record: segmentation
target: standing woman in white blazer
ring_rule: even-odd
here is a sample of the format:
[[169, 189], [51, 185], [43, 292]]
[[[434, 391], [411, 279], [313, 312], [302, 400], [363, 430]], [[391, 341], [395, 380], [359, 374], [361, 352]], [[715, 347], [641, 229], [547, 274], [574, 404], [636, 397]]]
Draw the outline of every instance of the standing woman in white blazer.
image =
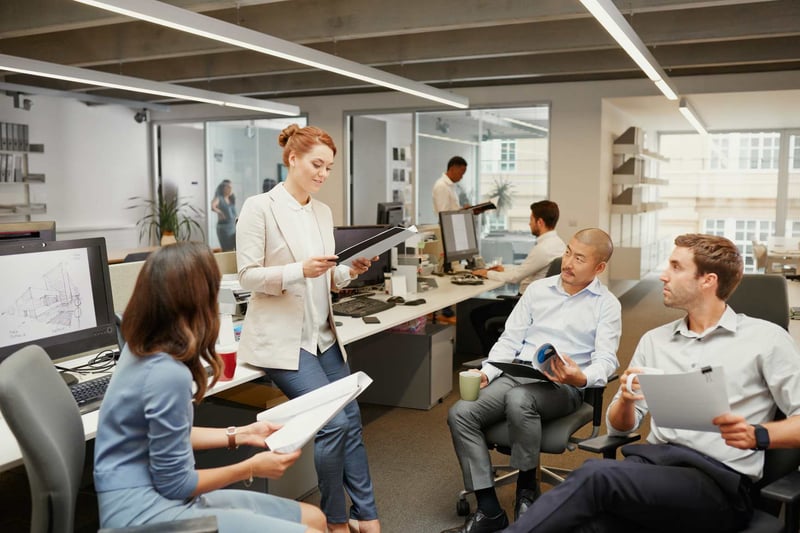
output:
[[[240, 285], [251, 293], [237, 355], [242, 361], [265, 368], [270, 379], [291, 399], [349, 375], [345, 352], [336, 335], [330, 292], [332, 285], [341, 288], [370, 267], [370, 261], [364, 257], [356, 260], [351, 267], [336, 264], [331, 208], [311, 197], [324, 185], [334, 161], [336, 147], [330, 136], [321, 129], [310, 126], [301, 128], [294, 123], [280, 133], [278, 140], [283, 149], [283, 162], [289, 168], [286, 180], [265, 193], [249, 197], [243, 204], [237, 226], [237, 260]], [[379, 533], [380, 527], [362, 434], [360, 413], [357, 402], [353, 401], [317, 433], [314, 453], [323, 510], [331, 533], [347, 533], [349, 519], [357, 521], [360, 533]], [[346, 505], [345, 490], [353, 503], [348, 514]]]

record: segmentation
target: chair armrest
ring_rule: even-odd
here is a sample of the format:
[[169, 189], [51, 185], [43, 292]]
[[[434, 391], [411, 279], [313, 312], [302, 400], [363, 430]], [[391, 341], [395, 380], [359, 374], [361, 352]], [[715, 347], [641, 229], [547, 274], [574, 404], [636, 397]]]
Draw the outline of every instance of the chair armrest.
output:
[[496, 296], [497, 299], [506, 300], [512, 300], [516, 301], [520, 299], [520, 296], [517, 294], [511, 295], [513, 294], [501, 294]]
[[634, 433], [626, 436], [618, 436], [604, 435], [582, 441], [577, 446], [583, 450], [601, 454], [607, 459], [614, 459], [618, 448], [622, 446], [637, 441], [642, 437], [638, 434]]
[[789, 473], [767, 485], [761, 488], [760, 494], [767, 498], [789, 504], [800, 500], [800, 471], [795, 470]]
[[216, 516], [207, 516], [201, 517], [138, 526], [134, 526], [119, 528], [101, 528], [97, 533], [218, 533], [218, 524]]

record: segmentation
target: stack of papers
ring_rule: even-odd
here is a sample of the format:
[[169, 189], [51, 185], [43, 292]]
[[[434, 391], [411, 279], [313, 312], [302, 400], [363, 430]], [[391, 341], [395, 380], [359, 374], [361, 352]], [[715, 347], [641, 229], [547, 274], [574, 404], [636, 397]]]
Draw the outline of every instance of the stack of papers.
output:
[[372, 378], [360, 371], [349, 376], [257, 414], [257, 420], [283, 424], [282, 428], [268, 436], [265, 441], [269, 450], [284, 453], [288, 453], [301, 448], [329, 421], [342, 409], [372, 383]]

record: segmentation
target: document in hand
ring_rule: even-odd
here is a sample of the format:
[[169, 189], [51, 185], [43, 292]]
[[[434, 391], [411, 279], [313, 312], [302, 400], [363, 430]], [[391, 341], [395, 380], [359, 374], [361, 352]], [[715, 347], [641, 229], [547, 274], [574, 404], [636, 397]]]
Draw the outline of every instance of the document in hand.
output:
[[[490, 361], [491, 364], [509, 375], [516, 377], [523, 377], [550, 381], [548, 377], [535, 367], [529, 362], [516, 359], [512, 362], [502, 362]], [[564, 361], [563, 357], [559, 354], [554, 346], [548, 342], [540, 346], [534, 354], [533, 358], [541, 365], [545, 365], [550, 358], [556, 356]]]
[[283, 427], [268, 436], [265, 440], [268, 449], [277, 452], [288, 453], [301, 448], [329, 421], [342, 409], [372, 383], [372, 378], [360, 371], [349, 376], [257, 414], [257, 420], [283, 424]]
[[723, 367], [705, 367], [699, 371], [677, 374], [640, 374], [638, 379], [654, 422], [661, 427], [719, 432], [719, 428], [710, 422], [717, 416], [731, 411], [726, 390], [725, 372]]
[[351, 265], [353, 260], [362, 257], [370, 259], [383, 253], [417, 234], [417, 230], [415, 226], [404, 228], [400, 226], [394, 226], [376, 235], [342, 250], [336, 252], [339, 264]]

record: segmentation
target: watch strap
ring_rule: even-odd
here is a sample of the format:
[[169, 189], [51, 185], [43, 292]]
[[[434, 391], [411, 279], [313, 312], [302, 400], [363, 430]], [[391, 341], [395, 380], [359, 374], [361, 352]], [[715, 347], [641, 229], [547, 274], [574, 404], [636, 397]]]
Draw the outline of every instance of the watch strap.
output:
[[234, 450], [238, 448], [236, 441], [236, 437], [235, 439], [237, 429], [236, 426], [229, 426], [226, 430], [226, 434], [228, 438], [228, 446], [227, 446], [229, 450]]

